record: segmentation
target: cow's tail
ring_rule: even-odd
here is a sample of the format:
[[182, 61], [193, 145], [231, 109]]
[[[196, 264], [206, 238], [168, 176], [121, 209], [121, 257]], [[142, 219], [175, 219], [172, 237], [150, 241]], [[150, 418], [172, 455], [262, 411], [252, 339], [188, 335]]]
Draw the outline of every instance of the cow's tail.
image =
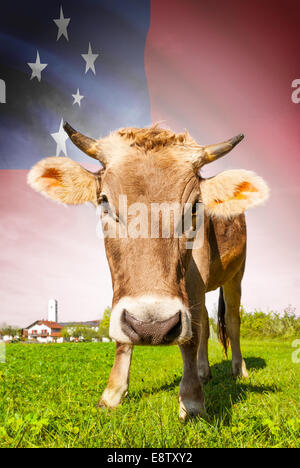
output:
[[225, 304], [223, 292], [223, 288], [221, 286], [219, 292], [218, 313], [218, 338], [221, 343], [223, 347], [225, 352], [226, 358], [228, 357], [227, 352], [227, 351], [229, 344], [229, 339], [226, 331], [225, 316]]

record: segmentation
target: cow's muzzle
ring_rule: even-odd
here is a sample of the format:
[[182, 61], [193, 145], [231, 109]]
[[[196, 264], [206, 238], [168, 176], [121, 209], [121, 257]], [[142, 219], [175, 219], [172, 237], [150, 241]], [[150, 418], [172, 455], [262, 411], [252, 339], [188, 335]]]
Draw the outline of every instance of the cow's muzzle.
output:
[[138, 345], [154, 345], [181, 344], [189, 340], [192, 336], [191, 315], [188, 309], [179, 297], [163, 297], [147, 295], [143, 295], [136, 297], [124, 296], [113, 306], [110, 323], [110, 337], [117, 342]]
[[122, 330], [130, 339], [133, 344], [159, 345], [170, 344], [178, 338], [182, 330], [181, 311], [179, 311], [173, 316], [163, 321], [144, 321], [138, 320], [131, 315], [129, 313], [126, 309], [124, 309], [121, 318], [121, 326]]

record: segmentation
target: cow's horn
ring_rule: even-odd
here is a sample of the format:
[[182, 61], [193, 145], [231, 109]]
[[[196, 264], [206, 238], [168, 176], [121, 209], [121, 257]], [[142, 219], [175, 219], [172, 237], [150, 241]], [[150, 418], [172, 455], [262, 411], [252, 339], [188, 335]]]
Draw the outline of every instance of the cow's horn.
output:
[[224, 142], [219, 143], [202, 147], [201, 156], [199, 160], [199, 165], [200, 167], [204, 165], [212, 162], [223, 156], [233, 149], [244, 137], [243, 133], [236, 136]]
[[102, 150], [100, 141], [86, 136], [78, 132], [74, 129], [66, 122], [65, 122], [63, 127], [66, 132], [72, 141], [78, 148], [91, 157], [101, 162], [105, 166], [107, 162]]

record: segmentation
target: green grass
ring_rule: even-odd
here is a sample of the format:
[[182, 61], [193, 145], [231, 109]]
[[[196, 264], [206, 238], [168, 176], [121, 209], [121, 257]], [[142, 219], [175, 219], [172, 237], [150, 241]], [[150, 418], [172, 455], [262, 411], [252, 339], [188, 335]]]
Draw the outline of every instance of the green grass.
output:
[[181, 356], [177, 347], [137, 347], [134, 352], [129, 395], [121, 407], [113, 411], [96, 409], [98, 399], [105, 386], [114, 357], [114, 345], [110, 343], [40, 345], [14, 344], [6, 346], [7, 362], [0, 365], [0, 447], [181, 447], [299, 447], [300, 431], [299, 398], [300, 364], [292, 363], [292, 340], [244, 341], [242, 346], [250, 377], [247, 381], [234, 381], [230, 376], [230, 360], [226, 361], [218, 343], [210, 342], [210, 357], [213, 379], [205, 388], [208, 420], [197, 418], [182, 424], [178, 417], [178, 389], [182, 371]]

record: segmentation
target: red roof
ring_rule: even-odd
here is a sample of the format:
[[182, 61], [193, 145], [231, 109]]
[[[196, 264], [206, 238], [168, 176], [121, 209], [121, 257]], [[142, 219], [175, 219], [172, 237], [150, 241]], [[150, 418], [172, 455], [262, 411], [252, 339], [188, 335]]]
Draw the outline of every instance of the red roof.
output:
[[59, 324], [59, 323], [51, 321], [41, 320], [37, 320], [32, 324], [25, 328], [28, 330], [30, 328], [31, 328], [36, 325], [44, 325], [52, 329], [58, 329], [60, 330], [64, 327]]
[[42, 320], [38, 322], [39, 325], [43, 325], [47, 326], [52, 329], [61, 329], [63, 328], [59, 323], [51, 321], [46, 321]]

